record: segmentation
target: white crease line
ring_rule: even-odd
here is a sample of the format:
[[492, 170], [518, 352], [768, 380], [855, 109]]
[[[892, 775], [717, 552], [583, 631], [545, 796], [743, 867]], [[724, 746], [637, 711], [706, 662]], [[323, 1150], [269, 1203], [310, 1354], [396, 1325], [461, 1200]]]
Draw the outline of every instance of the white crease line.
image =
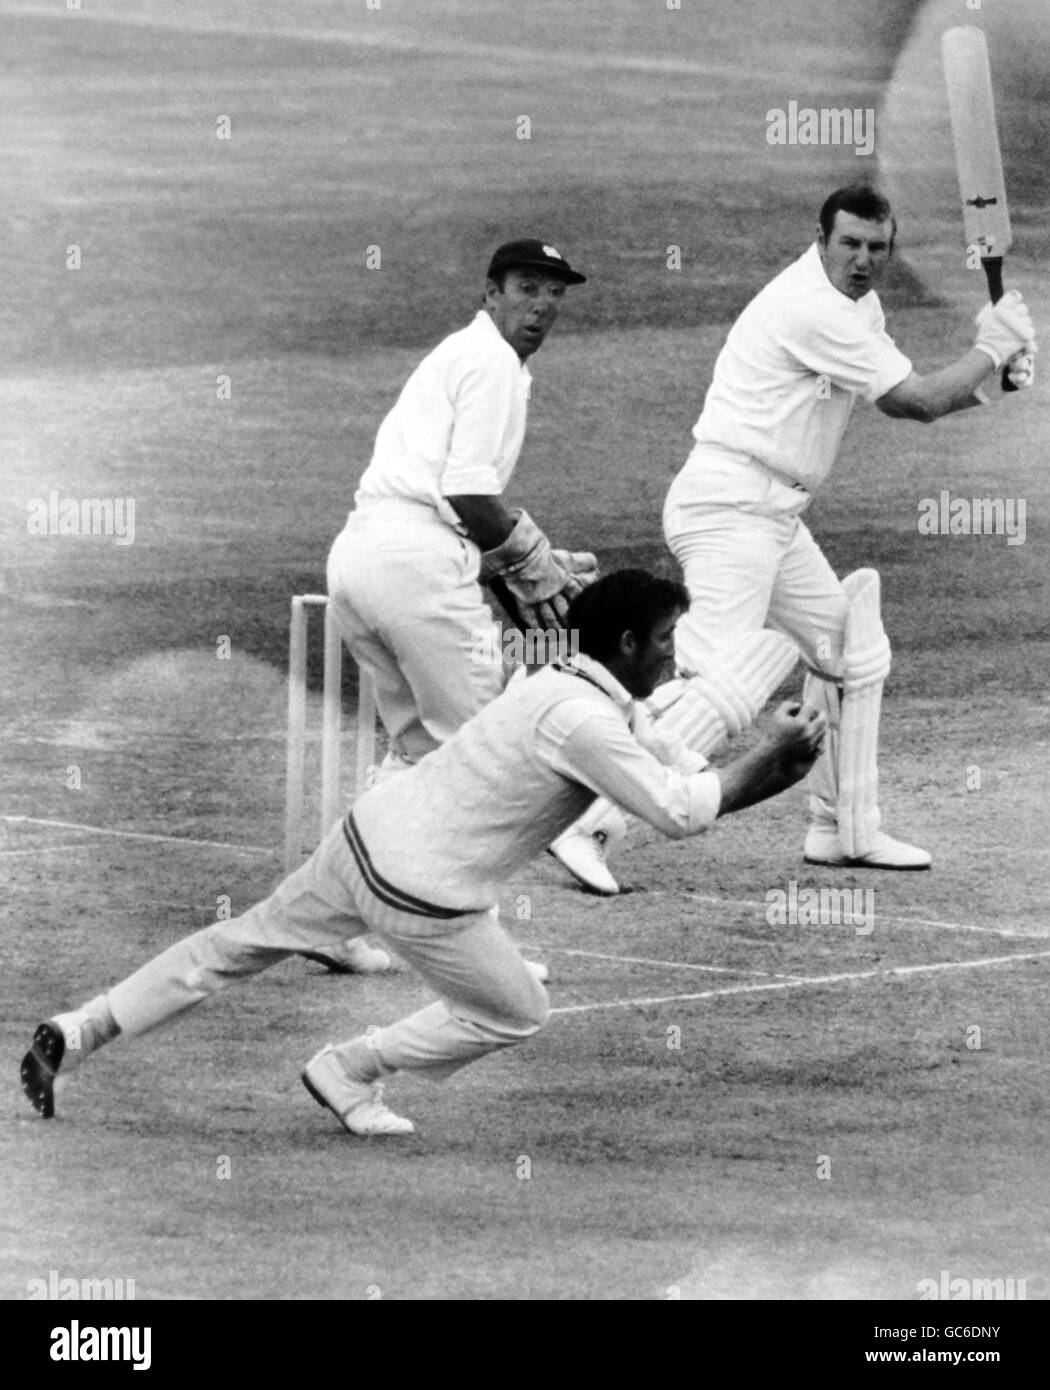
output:
[[[1047, 932], [1017, 930], [1009, 928], [1001, 928], [977, 924], [963, 924], [931, 919], [886, 915], [875, 911], [875, 922], [891, 923], [990, 934], [1012, 939], [1028, 939], [1035, 940], [1046, 939]], [[769, 903], [751, 899], [719, 897], [687, 892], [683, 896], [688, 900], [701, 902], [716, 906], [741, 906], [765, 909]]]
[[946, 962], [816, 977], [798, 977], [760, 984], [744, 984], [696, 993], [642, 998], [632, 998], [553, 1008], [550, 1013], [564, 1015], [619, 1008], [657, 1006], [662, 1004], [693, 1002], [734, 995], [792, 989], [810, 985], [822, 985], [927, 973], [943, 970], [966, 969], [1030, 960], [1050, 958], [1050, 950], [1039, 952], [1028, 952], [961, 962]]
[[0, 821], [13, 824], [33, 825], [79, 831], [94, 834], [157, 843], [167, 843], [198, 847], [211, 847], [259, 855], [274, 856], [279, 852], [273, 848], [150, 833], [129, 831], [77, 823], [15, 815], [0, 816]]
[[596, 952], [579, 949], [557, 948], [544, 948], [545, 954], [561, 954], [600, 960], [643, 965], [669, 969], [690, 970], [779, 979], [796, 979], [800, 976], [775, 972], [751, 970], [711, 965], [662, 960]]

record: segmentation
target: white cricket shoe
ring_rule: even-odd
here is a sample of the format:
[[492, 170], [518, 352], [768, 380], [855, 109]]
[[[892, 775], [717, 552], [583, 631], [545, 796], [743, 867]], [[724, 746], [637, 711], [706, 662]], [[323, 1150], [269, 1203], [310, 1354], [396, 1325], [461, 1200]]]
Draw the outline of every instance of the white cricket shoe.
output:
[[301, 1077], [307, 1090], [320, 1105], [331, 1110], [349, 1132], [361, 1136], [412, 1133], [415, 1128], [413, 1122], [392, 1112], [383, 1102], [383, 1086], [380, 1082], [364, 1083], [350, 1079], [331, 1045], [326, 1045], [303, 1069]]
[[881, 831], [877, 834], [872, 848], [862, 856], [846, 857], [836, 827], [823, 825], [811, 825], [804, 841], [804, 862], [817, 865], [858, 867], [891, 870], [925, 870], [931, 868], [932, 860], [930, 853], [918, 847], [896, 840]]
[[607, 864], [607, 855], [610, 849], [624, 837], [626, 826], [621, 815], [613, 820], [611, 830], [586, 831], [574, 825], [552, 842], [548, 849], [578, 881], [593, 892], [605, 895], [616, 895], [621, 891]]
[[320, 950], [298, 952], [304, 957], [324, 965], [333, 973], [348, 974], [381, 974], [395, 971], [397, 967], [390, 955], [383, 950], [370, 946], [362, 936], [344, 941], [337, 946]]

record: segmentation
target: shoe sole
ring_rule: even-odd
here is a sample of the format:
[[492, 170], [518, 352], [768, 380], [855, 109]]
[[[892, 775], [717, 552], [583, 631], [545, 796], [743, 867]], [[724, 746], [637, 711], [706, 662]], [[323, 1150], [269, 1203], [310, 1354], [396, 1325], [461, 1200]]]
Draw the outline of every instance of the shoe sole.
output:
[[54, 1117], [54, 1080], [65, 1053], [65, 1040], [61, 1032], [48, 1023], [39, 1025], [34, 1035], [32, 1046], [22, 1060], [20, 1073], [23, 1090], [34, 1110], [45, 1120]]
[[392, 963], [374, 970], [359, 970], [322, 953], [307, 951], [301, 951], [297, 953], [304, 958], [322, 965], [327, 968], [330, 973], [345, 975], [358, 975], [367, 976], [393, 973]]
[[298, 952], [303, 958], [322, 965], [332, 973], [341, 974], [353, 974], [358, 973], [350, 967], [332, 958], [320, 953], [308, 951]]
[[350, 1128], [346, 1123], [344, 1119], [334, 1108], [312, 1082], [305, 1069], [300, 1073], [302, 1082], [309, 1093], [320, 1106], [334, 1115], [347, 1133], [356, 1138], [391, 1137], [396, 1137], [401, 1134], [412, 1133], [415, 1129], [404, 1131], [394, 1131], [388, 1132], [378, 1131], [374, 1134], [363, 1134]]
[[912, 865], [894, 864], [880, 864], [872, 863], [862, 858], [844, 858], [837, 860], [816, 859], [809, 856], [804, 856], [804, 862], [815, 866], [828, 867], [839, 867], [862, 868], [878, 871], [905, 872], [915, 872], [928, 871], [932, 868], [932, 864], [916, 864]]
[[600, 896], [618, 896], [621, 890], [618, 885], [612, 889], [607, 889], [598, 887], [579, 875], [575, 870], [565, 863], [552, 847], [548, 847], [547, 852], [576, 883], [590, 893]]
[[342, 1123], [342, 1118], [334, 1109], [312, 1082], [309, 1077], [305, 1068], [301, 1073], [301, 1079], [305, 1087], [309, 1093], [318, 1104], [335, 1115], [338, 1120]]

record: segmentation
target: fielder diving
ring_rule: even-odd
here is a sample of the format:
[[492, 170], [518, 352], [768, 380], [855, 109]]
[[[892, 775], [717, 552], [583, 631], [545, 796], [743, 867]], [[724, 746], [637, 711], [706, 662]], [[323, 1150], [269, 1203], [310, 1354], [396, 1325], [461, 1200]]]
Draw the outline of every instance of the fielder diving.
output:
[[724, 767], [708, 771], [703, 757], [663, 738], [653, 742], [640, 706], [673, 666], [675, 623], [689, 603], [681, 583], [626, 569], [599, 580], [574, 598], [567, 615], [580, 652], [511, 685], [414, 766], [364, 793], [303, 866], [283, 881], [271, 896], [236, 919], [216, 923], [174, 944], [108, 992], [39, 1025], [21, 1067], [22, 1087], [37, 1113], [53, 1116], [55, 1073], [118, 1036], [139, 1036], [225, 988], [306, 949], [330, 949], [371, 930], [417, 972], [439, 998], [406, 1018], [321, 1049], [302, 1069], [305, 1088], [354, 1135], [405, 1133], [415, 1127], [383, 1102], [381, 1078], [403, 1069], [440, 1081], [487, 1053], [524, 1042], [546, 1023], [549, 1003], [543, 985], [499, 920], [499, 891], [603, 794], [674, 839], [705, 832], [717, 818], [779, 792], [806, 775], [824, 740], [825, 717], [803, 705], [781, 705], [759, 745]]

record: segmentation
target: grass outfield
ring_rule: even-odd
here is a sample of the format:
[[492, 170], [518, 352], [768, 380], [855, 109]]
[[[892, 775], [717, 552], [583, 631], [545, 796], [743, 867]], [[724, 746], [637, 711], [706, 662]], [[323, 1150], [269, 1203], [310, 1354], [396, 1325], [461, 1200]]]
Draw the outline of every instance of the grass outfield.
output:
[[[1048, 749], [1045, 381], [1023, 399], [921, 429], [859, 408], [833, 480], [808, 517], [836, 569], [877, 566], [896, 660], [885, 700], [882, 767], [887, 825], [935, 851], [930, 875], [842, 874], [803, 866], [798, 793], [729, 820], [704, 841], [673, 844], [639, 828], [614, 865], [626, 892], [610, 903], [574, 891], [547, 860], [508, 888], [503, 907], [527, 954], [550, 962], [555, 1019], [532, 1045], [481, 1062], [441, 1089], [400, 1077], [389, 1095], [419, 1126], [406, 1142], [352, 1141], [304, 1093], [297, 1070], [322, 1041], [394, 1018], [426, 997], [412, 978], [348, 982], [294, 960], [155, 1036], [106, 1050], [61, 1091], [54, 1124], [30, 1119], [14, 1073], [33, 1026], [212, 918], [223, 894], [237, 912], [269, 889], [280, 863], [288, 594], [316, 587], [378, 423], [422, 349], [470, 313], [480, 259], [505, 233], [538, 223], [592, 274], [535, 360], [530, 429], [513, 491], [562, 543], [597, 548], [604, 565], [663, 562], [659, 507], [684, 454], [727, 318], [806, 239], [819, 197], [852, 166], [840, 151], [769, 148], [763, 115], [790, 98], [862, 105], [883, 90], [915, 5], [818, 5], [683, 6], [674, 35], [629, 4], [525, 6], [510, 34], [499, 6], [383, 2], [383, 30], [341, 5], [154, 5], [165, 29], [5, 4], [6, 143], [21, 150], [14, 203], [22, 270], [0, 309], [10, 368], [0, 390], [4, 467], [0, 490], [3, 789], [0, 853], [8, 878], [0, 1031], [9, 1084], [0, 1124], [2, 1298], [49, 1274], [135, 1278], [138, 1298], [383, 1298], [911, 1298], [927, 1276], [1027, 1278], [1029, 1300], [1050, 1294], [1044, 1167]], [[898, 278], [890, 329], [920, 367], [944, 362], [965, 346], [978, 296], [913, 247], [913, 275]], [[54, 489], [62, 496], [135, 496], [136, 541], [28, 537], [25, 503]], [[918, 503], [941, 493], [1026, 499], [1026, 542], [918, 534]], [[874, 888], [875, 930], [768, 924], [766, 894], [798, 887]], [[531, 102], [538, 114], [529, 146], [507, 134]], [[71, 240], [86, 248], [81, 280], [60, 267]], [[214, 115], [233, 110], [234, 141], [216, 149]], [[1016, 262], [1028, 289], [1042, 250], [1029, 243]], [[369, 278], [359, 252], [381, 242], [385, 272]], [[687, 251], [680, 277], [663, 267], [668, 242]], [[1046, 323], [1050, 300], [1036, 288], [1032, 312]], [[232, 399], [215, 399], [218, 374], [231, 375]], [[1032, 87], [1032, 129], [1046, 118]]]

